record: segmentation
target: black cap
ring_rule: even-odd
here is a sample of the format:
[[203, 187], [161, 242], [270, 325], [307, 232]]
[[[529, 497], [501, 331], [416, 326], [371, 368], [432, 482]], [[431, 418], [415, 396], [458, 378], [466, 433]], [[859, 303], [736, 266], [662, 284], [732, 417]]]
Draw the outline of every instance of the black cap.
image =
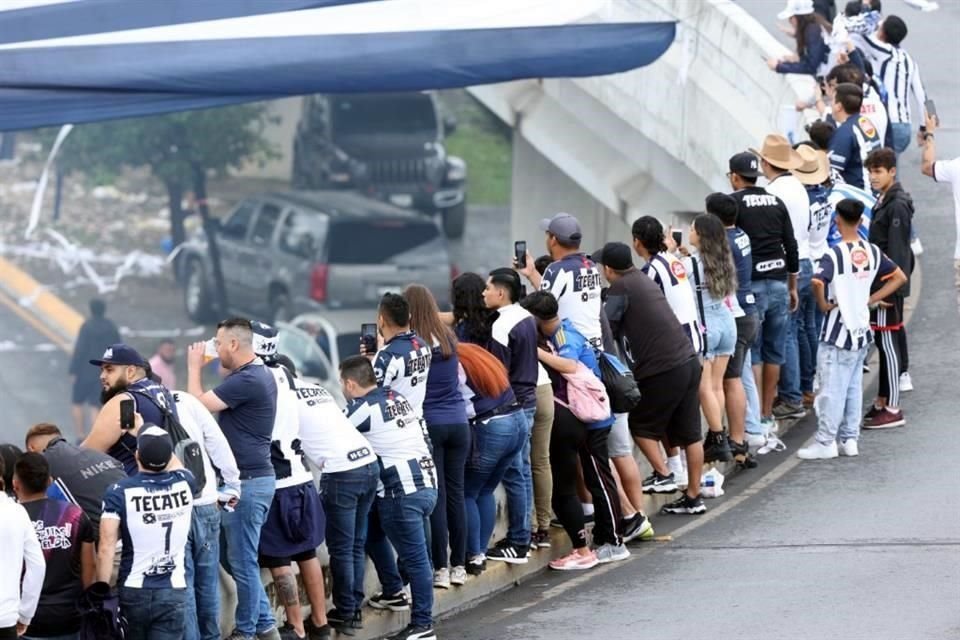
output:
[[156, 472], [163, 471], [170, 462], [173, 452], [173, 445], [169, 434], [162, 428], [153, 424], [145, 424], [141, 427], [137, 440], [137, 453], [140, 463], [145, 469]]
[[602, 248], [594, 252], [590, 257], [593, 261], [618, 271], [623, 271], [628, 269], [633, 266], [632, 256], [630, 247], [624, 243], [620, 242], [609, 242]]
[[761, 176], [759, 161], [758, 157], [754, 154], [749, 152], [742, 152], [736, 154], [729, 159], [729, 172], [745, 177], [754, 178]]
[[148, 365], [145, 359], [133, 348], [123, 343], [118, 343], [112, 345], [105, 350], [103, 356], [98, 360], [89, 360], [90, 364], [97, 366], [101, 366], [107, 364], [125, 366], [136, 366], [146, 369]]

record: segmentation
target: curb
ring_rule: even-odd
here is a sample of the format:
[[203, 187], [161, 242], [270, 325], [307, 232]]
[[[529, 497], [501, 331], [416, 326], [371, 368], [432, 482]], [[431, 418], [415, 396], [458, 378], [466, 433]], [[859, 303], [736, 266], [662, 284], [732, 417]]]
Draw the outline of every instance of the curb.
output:
[[0, 256], [0, 291], [6, 294], [35, 318], [69, 345], [73, 344], [84, 321], [84, 317], [68, 304], [47, 289], [28, 274], [8, 260]]

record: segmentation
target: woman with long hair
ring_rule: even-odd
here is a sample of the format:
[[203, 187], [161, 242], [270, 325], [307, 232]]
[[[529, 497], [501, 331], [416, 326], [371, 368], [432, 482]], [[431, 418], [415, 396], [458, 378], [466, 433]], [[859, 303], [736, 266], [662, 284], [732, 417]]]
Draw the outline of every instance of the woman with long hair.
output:
[[[780, 59], [772, 58], [767, 61], [770, 69], [783, 74], [805, 74], [815, 77], [825, 75], [823, 68], [828, 61], [830, 51], [824, 35], [832, 34], [832, 25], [823, 16], [814, 12], [812, 2], [804, 7], [802, 3], [790, 2], [786, 10], [777, 15], [780, 20], [789, 20], [796, 43], [796, 54]], [[783, 30], [789, 33], [788, 28]]]
[[453, 310], [452, 314], [445, 314], [452, 320], [452, 324], [459, 339], [465, 342], [486, 346], [491, 339], [491, 329], [493, 322], [493, 313], [485, 307], [483, 299], [483, 292], [486, 287], [486, 280], [476, 273], [468, 272], [462, 274], [453, 280], [451, 294]]
[[423, 408], [424, 417], [433, 448], [433, 456], [438, 482], [438, 500], [431, 517], [431, 555], [435, 570], [433, 586], [441, 588], [464, 584], [466, 580], [466, 513], [464, 501], [464, 469], [470, 443], [470, 434], [464, 400], [460, 392], [459, 367], [456, 335], [441, 319], [436, 301], [430, 291], [421, 285], [409, 285], [403, 293], [409, 305], [411, 329], [432, 345], [433, 353], [426, 383], [426, 392]]
[[723, 381], [729, 359], [734, 353], [737, 335], [735, 314], [743, 315], [736, 297], [737, 281], [735, 268], [725, 228], [718, 217], [708, 214], [701, 214], [694, 219], [690, 233], [690, 243], [699, 251], [691, 259], [695, 285], [697, 290], [698, 304], [702, 306], [706, 343], [700, 389], [701, 405], [710, 431], [704, 444], [704, 462], [729, 461], [733, 457], [723, 429], [722, 420], [725, 404]]
[[498, 359], [481, 346], [460, 341], [457, 348], [461, 367], [461, 392], [467, 403], [472, 443], [471, 452], [467, 460], [464, 483], [468, 530], [466, 571], [473, 575], [480, 575], [486, 567], [486, 552], [496, 522], [496, 506], [494, 492], [512, 462], [523, 447], [526, 430], [526, 419], [510, 385], [506, 368]]

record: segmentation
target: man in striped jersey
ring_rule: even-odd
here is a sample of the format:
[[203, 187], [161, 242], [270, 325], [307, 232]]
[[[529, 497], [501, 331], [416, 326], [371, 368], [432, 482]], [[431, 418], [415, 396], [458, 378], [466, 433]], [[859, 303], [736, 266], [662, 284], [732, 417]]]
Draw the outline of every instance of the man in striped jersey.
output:
[[[354, 356], [340, 363], [341, 386], [348, 402], [345, 412], [358, 431], [365, 435], [379, 459], [380, 481], [375, 506], [382, 528], [393, 545], [410, 581], [412, 600], [410, 623], [406, 629], [393, 636], [390, 640], [436, 640], [432, 618], [433, 596], [433, 570], [428, 553], [426, 539], [427, 521], [437, 501], [437, 481], [426, 428], [420, 412], [405, 398], [393, 389], [379, 386], [372, 364], [363, 356]], [[380, 597], [381, 608], [390, 608], [386, 600], [403, 594], [403, 584], [391, 553], [379, 553], [369, 546], [375, 543], [384, 548], [383, 541], [368, 540], [368, 552], [377, 556], [379, 570], [390, 569], [380, 578], [391, 584], [383, 584], [385, 597]]]
[[884, 19], [876, 33], [862, 36], [852, 34], [856, 43], [872, 63], [887, 90], [890, 124], [892, 129], [894, 149], [899, 155], [910, 145], [912, 115], [910, 107], [910, 95], [914, 98], [919, 108], [921, 120], [925, 117], [926, 94], [921, 79], [919, 69], [910, 55], [900, 47], [908, 32], [905, 22], [897, 16], [891, 15]]
[[[798, 457], [806, 460], [835, 458], [839, 455], [857, 456], [862, 398], [862, 369], [872, 337], [869, 308], [880, 305], [907, 281], [907, 276], [877, 246], [863, 240], [857, 233], [863, 206], [860, 202], [848, 199], [838, 203], [837, 210], [842, 242], [829, 250], [820, 261], [812, 282], [818, 306], [825, 315], [818, 353], [818, 369], [821, 385], [815, 404], [818, 420], [818, 430], [812, 443], [798, 451]], [[871, 295], [874, 284], [879, 281], [884, 284]]]
[[839, 124], [830, 141], [829, 155], [832, 166], [837, 169], [845, 182], [864, 189], [869, 179], [864, 164], [867, 154], [883, 146], [877, 130], [870, 119], [860, 114], [863, 98], [863, 91], [860, 86], [850, 83], [838, 84], [835, 93], [835, 99], [832, 106], [834, 119]]

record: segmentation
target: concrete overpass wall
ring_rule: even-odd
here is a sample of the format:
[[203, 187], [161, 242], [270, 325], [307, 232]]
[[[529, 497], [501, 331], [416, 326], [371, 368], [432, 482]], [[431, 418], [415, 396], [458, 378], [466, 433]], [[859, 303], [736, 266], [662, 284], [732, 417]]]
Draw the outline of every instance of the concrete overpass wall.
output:
[[678, 20], [678, 39], [661, 59], [646, 68], [614, 76], [569, 80], [532, 80], [471, 89], [473, 94], [515, 129], [512, 205], [514, 239], [526, 239], [536, 247], [538, 219], [563, 210], [581, 217], [588, 247], [622, 236], [631, 222], [642, 214], [657, 215], [666, 225], [678, 218], [676, 212], [700, 210], [706, 193], [727, 188], [727, 159], [734, 153], [760, 144], [764, 135], [776, 130], [781, 110], [809, 92], [813, 82], [806, 77], [777, 75], [766, 68], [765, 58], [786, 53], [785, 48], [748, 14], [730, 0], [619, 0], [607, 4], [592, 20], [613, 21]]

